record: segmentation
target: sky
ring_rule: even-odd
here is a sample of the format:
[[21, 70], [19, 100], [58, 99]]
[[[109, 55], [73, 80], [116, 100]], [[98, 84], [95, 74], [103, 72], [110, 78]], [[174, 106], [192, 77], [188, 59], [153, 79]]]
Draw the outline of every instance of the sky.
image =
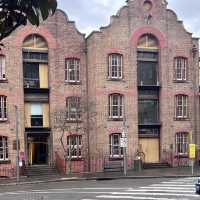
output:
[[[110, 21], [110, 16], [115, 15], [122, 5], [126, 5], [125, 0], [58, 0], [58, 7], [66, 12], [70, 20], [76, 22], [76, 25], [80, 32], [88, 34], [94, 30], [98, 30], [102, 26], [108, 25]], [[183, 21], [187, 31], [193, 33], [193, 37], [200, 37], [200, 0], [168, 0], [168, 8], [174, 10], [178, 16], [178, 19]]]

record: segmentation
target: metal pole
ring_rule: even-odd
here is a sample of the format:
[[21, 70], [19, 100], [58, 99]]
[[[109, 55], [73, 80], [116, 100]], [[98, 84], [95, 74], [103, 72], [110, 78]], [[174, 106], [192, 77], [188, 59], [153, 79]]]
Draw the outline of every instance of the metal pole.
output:
[[19, 129], [18, 131], [19, 125], [19, 113], [18, 108], [19, 107], [15, 106], [16, 120], [16, 172], [17, 184], [19, 181], [19, 132], [18, 134]]
[[[123, 162], [124, 172], [124, 176], [128, 175], [127, 174], [127, 149], [126, 145], [128, 144], [124, 144], [123, 153]], [[125, 110], [125, 106], [124, 104], [124, 109], [123, 124], [123, 133], [122, 137], [123, 137], [126, 142], [127, 140], [126, 125], [126, 121]]]

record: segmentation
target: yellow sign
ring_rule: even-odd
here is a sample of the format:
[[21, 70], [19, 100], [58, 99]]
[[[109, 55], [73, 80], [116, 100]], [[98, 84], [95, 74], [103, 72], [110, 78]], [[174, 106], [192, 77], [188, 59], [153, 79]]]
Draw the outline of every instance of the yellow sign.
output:
[[195, 156], [196, 152], [196, 145], [194, 144], [189, 144], [189, 158], [191, 159], [195, 159], [196, 155]]

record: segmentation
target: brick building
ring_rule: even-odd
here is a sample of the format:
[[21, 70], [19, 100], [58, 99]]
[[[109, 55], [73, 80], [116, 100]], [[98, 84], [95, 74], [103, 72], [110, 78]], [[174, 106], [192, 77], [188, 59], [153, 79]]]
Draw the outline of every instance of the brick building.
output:
[[37, 28], [29, 25], [20, 28], [3, 41], [5, 48], [1, 48], [0, 65], [0, 168], [15, 168], [16, 148], [16, 117], [15, 106], [19, 107], [20, 160], [25, 160], [26, 166], [39, 164], [56, 165], [61, 170], [65, 169], [70, 166], [73, 172], [94, 171], [102, 171], [105, 166], [112, 162], [121, 162], [124, 153], [120, 145], [120, 138], [126, 133], [128, 140], [128, 147], [127, 151], [129, 168], [133, 167], [133, 162], [139, 154], [144, 163], [168, 163], [174, 166], [188, 164], [188, 144], [193, 142], [200, 146], [199, 129], [199, 48], [198, 39], [184, 29], [183, 24], [172, 10], [167, 9], [167, 2], [163, 0], [128, 0], [126, 6], [122, 7], [116, 15], [111, 17], [111, 21], [109, 25], [91, 33], [87, 38], [76, 29], [74, 22], [70, 21], [63, 11], [57, 10], [55, 14]]

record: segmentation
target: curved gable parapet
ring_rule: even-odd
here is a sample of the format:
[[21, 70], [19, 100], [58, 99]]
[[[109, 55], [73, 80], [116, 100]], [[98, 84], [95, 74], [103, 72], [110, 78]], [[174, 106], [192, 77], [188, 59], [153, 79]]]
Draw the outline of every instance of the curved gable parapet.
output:
[[100, 30], [107, 29], [105, 28], [110, 28], [114, 22], [114, 21], [118, 19], [123, 15], [124, 15], [124, 12], [125, 14], [128, 8], [128, 6], [126, 5], [124, 6], [122, 6], [119, 10], [116, 15], [112, 15], [110, 18], [110, 23], [108, 25], [100, 27]]
[[179, 20], [177, 14], [171, 9], [166, 9], [169, 14], [171, 14], [171, 15], [178, 24], [182, 25], [183, 30], [188, 34], [191, 36], [193, 34], [188, 31], [186, 29], [184, 25], [182, 20]]
[[76, 25], [75, 21], [73, 21], [69, 20], [69, 18], [65, 11], [61, 10], [62, 9], [57, 9], [55, 14], [56, 15], [54, 16], [59, 15], [59, 19], [60, 17], [64, 18], [64, 19], [66, 22], [66, 24], [71, 24], [78, 34], [84, 37], [85, 37], [85, 34], [80, 32], [76, 26]]

